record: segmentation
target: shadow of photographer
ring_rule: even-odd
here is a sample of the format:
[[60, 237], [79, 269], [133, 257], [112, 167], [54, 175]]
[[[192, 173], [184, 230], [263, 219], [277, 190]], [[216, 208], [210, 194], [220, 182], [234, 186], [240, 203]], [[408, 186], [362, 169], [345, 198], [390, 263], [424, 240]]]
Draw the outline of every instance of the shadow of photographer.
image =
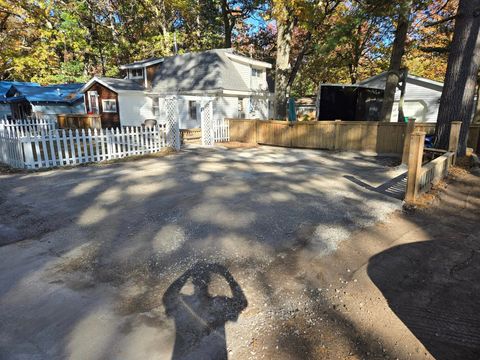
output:
[[[225, 327], [226, 321], [236, 321], [240, 313], [247, 307], [248, 303], [244, 293], [227, 268], [219, 264], [198, 262], [170, 285], [163, 297], [163, 303], [165, 307], [167, 316], [171, 317], [175, 320], [176, 335], [172, 359], [227, 359], [227, 353]], [[212, 296], [209, 291], [213, 276], [220, 276], [229, 286], [231, 296]], [[189, 293], [185, 293], [189, 280], [193, 289]]]

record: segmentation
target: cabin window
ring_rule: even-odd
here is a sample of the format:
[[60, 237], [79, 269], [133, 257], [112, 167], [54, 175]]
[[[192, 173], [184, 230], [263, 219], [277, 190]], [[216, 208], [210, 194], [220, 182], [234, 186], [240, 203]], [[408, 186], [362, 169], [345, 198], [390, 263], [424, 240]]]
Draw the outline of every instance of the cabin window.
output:
[[130, 72], [131, 76], [129, 76], [133, 79], [143, 78], [143, 69], [141, 68], [137, 69], [131, 69]]
[[189, 101], [189, 111], [190, 119], [193, 120], [197, 120], [197, 106], [196, 101]]
[[260, 77], [262, 73], [262, 71], [260, 69], [252, 68], [251, 75], [253, 77]]
[[97, 114], [99, 113], [98, 100], [98, 95], [97, 91], [88, 91], [87, 94], [88, 101], [87, 102], [88, 106], [87, 113], [92, 114]]
[[102, 111], [105, 113], [117, 113], [117, 107], [116, 100], [114, 99], [103, 99], [102, 102]]

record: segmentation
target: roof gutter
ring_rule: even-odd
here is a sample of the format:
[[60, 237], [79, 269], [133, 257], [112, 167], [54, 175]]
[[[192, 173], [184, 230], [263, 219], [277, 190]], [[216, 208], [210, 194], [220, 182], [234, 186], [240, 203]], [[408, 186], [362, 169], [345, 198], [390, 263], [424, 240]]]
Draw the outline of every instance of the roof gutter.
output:
[[150, 66], [155, 65], [164, 61], [164, 57], [160, 59], [152, 60], [144, 63], [132, 64], [127, 64], [119, 66], [119, 67], [121, 70], [132, 69], [137, 69], [146, 67]]

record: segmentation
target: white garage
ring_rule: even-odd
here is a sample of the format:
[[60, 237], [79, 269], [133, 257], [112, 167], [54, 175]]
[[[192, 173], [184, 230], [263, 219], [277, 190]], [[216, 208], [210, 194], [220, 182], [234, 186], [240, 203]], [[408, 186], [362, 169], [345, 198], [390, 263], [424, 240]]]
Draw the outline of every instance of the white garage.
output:
[[[440, 100], [443, 88], [443, 83], [420, 77], [408, 74], [404, 100], [404, 115], [407, 117], [413, 117], [417, 119], [417, 122], [436, 122], [437, 118]], [[385, 72], [360, 82], [360, 85], [381, 89], [385, 88], [387, 73]], [[400, 98], [400, 91], [396, 90], [395, 101], [392, 112], [391, 121], [396, 123], [398, 116], [398, 105]]]

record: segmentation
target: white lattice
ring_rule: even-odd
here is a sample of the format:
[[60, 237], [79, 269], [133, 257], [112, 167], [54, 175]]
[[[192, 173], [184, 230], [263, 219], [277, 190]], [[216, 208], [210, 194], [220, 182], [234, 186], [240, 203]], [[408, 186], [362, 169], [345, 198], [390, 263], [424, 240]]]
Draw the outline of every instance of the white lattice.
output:
[[201, 111], [201, 118], [202, 140], [202, 145], [207, 146], [213, 146], [215, 141], [214, 130], [213, 107], [213, 100], [210, 99], [202, 102]]
[[165, 98], [166, 120], [167, 144], [169, 146], [176, 150], [180, 150], [180, 138], [179, 121], [177, 101], [176, 97]]

